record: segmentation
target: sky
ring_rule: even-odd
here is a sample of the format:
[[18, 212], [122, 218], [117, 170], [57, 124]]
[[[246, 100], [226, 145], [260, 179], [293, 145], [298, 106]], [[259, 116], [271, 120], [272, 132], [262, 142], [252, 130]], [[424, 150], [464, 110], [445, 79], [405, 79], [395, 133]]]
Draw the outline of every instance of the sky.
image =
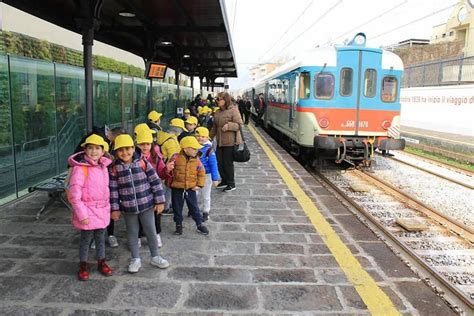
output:
[[391, 45], [410, 38], [430, 39], [433, 26], [445, 23], [459, 0], [395, 0], [391, 1], [369, 0], [224, 0], [239, 78], [229, 78], [230, 90], [241, 89], [250, 85], [249, 68], [258, 63], [274, 62], [284, 59], [288, 60], [318, 46], [341, 44], [359, 32], [365, 32], [367, 39], [367, 46], [377, 47]]

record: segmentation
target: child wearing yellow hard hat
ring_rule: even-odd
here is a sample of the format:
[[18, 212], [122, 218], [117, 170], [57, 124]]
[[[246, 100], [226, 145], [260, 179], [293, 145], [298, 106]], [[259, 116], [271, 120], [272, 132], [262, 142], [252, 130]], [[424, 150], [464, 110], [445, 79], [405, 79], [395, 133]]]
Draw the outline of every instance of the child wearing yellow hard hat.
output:
[[[142, 129], [136, 136], [136, 143], [141, 152], [142, 158], [147, 160], [152, 166], [156, 171], [161, 180], [165, 182], [172, 178], [172, 171], [174, 168], [174, 162], [172, 161], [165, 163], [160, 148], [157, 144], [153, 142], [153, 134], [151, 129]], [[159, 214], [155, 213], [155, 226], [157, 234], [157, 240], [159, 249], [162, 247], [162, 242], [160, 234], [161, 232], [161, 213]], [[143, 237], [143, 231], [141, 223], [140, 224], [139, 237]]]
[[68, 199], [71, 204], [73, 210], [72, 223], [74, 227], [80, 231], [80, 247], [79, 245], [80, 260], [78, 276], [79, 280], [85, 281], [89, 279], [88, 250], [92, 239], [95, 239], [98, 271], [105, 276], [112, 276], [112, 271], [105, 261], [105, 231], [110, 221], [110, 199], [108, 167], [112, 162], [109, 158], [105, 157], [104, 153], [110, 149], [104, 138], [96, 134], [90, 134], [81, 145], [83, 151], [71, 155], [68, 159], [68, 163], [72, 169], [68, 181]]
[[183, 113], [183, 118], [185, 122], [191, 115], [191, 113], [190, 109], [186, 108]]
[[151, 264], [162, 269], [169, 267], [169, 262], [160, 256], [156, 233], [154, 213], [161, 213], [164, 208], [165, 198], [162, 183], [155, 170], [149, 162], [142, 159], [140, 155], [135, 149], [133, 140], [131, 136], [127, 134], [116, 136], [114, 147], [116, 159], [113, 164], [110, 171], [110, 202], [111, 216], [113, 220], [118, 220], [123, 213], [127, 229], [127, 233], [128, 245], [132, 255], [128, 268], [129, 273], [135, 273], [139, 271], [141, 267], [141, 261], [138, 242], [139, 230], [138, 218], [140, 220], [147, 239], [149, 248], [151, 255]]
[[154, 130], [156, 131], [160, 131], [161, 129], [160, 124], [162, 113], [156, 112], [158, 111], [152, 110], [148, 115], [148, 122], [147, 124], [149, 128]]
[[205, 169], [206, 174], [206, 178], [205, 185], [198, 195], [199, 204], [202, 205], [203, 221], [207, 221], [209, 217], [211, 202], [211, 190], [212, 186], [217, 187], [219, 178], [218, 166], [216, 157], [215, 153], [212, 148], [212, 144], [209, 140], [209, 130], [205, 127], [198, 127], [195, 132], [195, 136], [200, 145], [204, 146], [199, 150], [201, 154], [200, 156], [201, 162]]
[[173, 178], [170, 184], [172, 192], [171, 193], [172, 205], [174, 213], [174, 219], [176, 226], [175, 235], [183, 235], [183, 216], [182, 211], [185, 200], [191, 213], [192, 217], [196, 224], [198, 232], [204, 235], [209, 235], [209, 230], [203, 224], [203, 218], [197, 202], [197, 191], [204, 187], [205, 183], [205, 170], [197, 154], [202, 147], [198, 142], [194, 136], [186, 136], [179, 142], [182, 149], [175, 162], [175, 168], [173, 174]]
[[183, 131], [178, 137], [178, 141], [182, 141], [180, 140], [187, 136], [192, 136], [194, 133], [194, 129], [197, 127], [198, 123], [198, 119], [194, 116], [189, 116], [187, 120], [183, 123], [185, 123], [186, 131]]

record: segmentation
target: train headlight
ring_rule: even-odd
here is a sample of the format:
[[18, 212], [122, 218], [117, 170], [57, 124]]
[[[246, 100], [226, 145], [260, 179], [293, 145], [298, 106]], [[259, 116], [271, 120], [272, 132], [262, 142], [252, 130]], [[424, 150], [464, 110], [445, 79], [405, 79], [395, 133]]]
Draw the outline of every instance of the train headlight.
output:
[[326, 118], [322, 118], [319, 120], [319, 124], [321, 128], [325, 128], [329, 127], [329, 120]]
[[391, 122], [386, 120], [384, 121], [383, 121], [381, 125], [383, 129], [387, 130], [387, 129], [391, 127]]

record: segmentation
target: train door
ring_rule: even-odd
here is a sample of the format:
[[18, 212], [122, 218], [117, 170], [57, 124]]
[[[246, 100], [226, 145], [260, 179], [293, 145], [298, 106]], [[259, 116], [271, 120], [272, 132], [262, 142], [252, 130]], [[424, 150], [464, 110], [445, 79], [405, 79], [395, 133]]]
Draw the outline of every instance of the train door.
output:
[[378, 71], [381, 67], [381, 61], [382, 55], [380, 50], [365, 50], [360, 52], [362, 56], [360, 66], [360, 79], [359, 83], [360, 87], [359, 91], [360, 95], [356, 119], [358, 123], [356, 126], [356, 135], [363, 135], [364, 132], [377, 130], [380, 124], [377, 124], [377, 111], [373, 111], [380, 108], [380, 93], [378, 93], [380, 84], [379, 84], [382, 74]]
[[338, 96], [339, 100], [337, 107], [341, 121], [339, 122], [341, 130], [346, 134], [358, 135], [360, 129], [364, 129], [368, 128], [369, 121], [361, 115], [361, 111], [369, 104], [376, 102], [377, 65], [380, 64], [381, 54], [375, 50], [363, 50], [351, 48], [340, 48], [338, 51], [338, 60], [339, 82], [338, 86], [339, 94]]
[[[337, 102], [334, 107], [331, 114], [328, 114], [328, 120], [334, 128], [330, 128], [339, 131], [343, 135], [355, 135], [356, 131], [356, 127], [357, 111], [359, 99], [358, 97], [359, 83], [359, 49], [353, 49], [339, 48], [337, 52], [337, 59], [338, 67], [336, 70], [336, 79], [334, 87], [334, 95]], [[318, 100], [317, 86], [322, 79], [318, 78], [324, 74], [322, 74], [316, 74], [316, 97]]]
[[268, 128], [268, 117], [269, 103], [269, 85], [268, 81], [265, 85], [264, 96], [264, 100], [266, 104], [266, 110], [265, 108], [263, 119], [265, 129], [266, 128]]
[[290, 101], [289, 122], [289, 126], [290, 130], [294, 130], [294, 121], [296, 117], [296, 111], [298, 102], [299, 80], [299, 73], [293, 73], [290, 79]]

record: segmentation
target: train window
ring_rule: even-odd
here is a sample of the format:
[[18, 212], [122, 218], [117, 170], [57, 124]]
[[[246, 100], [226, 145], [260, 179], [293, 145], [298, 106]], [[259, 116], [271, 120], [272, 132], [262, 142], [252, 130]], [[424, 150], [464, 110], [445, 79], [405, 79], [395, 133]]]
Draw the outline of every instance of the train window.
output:
[[352, 95], [353, 70], [350, 68], [344, 68], [341, 70], [340, 79], [340, 95], [343, 96], [348, 96]]
[[377, 74], [375, 69], [366, 69], [364, 75], [364, 95], [365, 97], [369, 97], [371, 98], [375, 96], [376, 92], [376, 78]]
[[381, 97], [383, 102], [395, 102], [397, 96], [398, 82], [396, 77], [391, 76], [387, 76], [383, 78], [382, 82]]
[[289, 97], [290, 93], [289, 84], [289, 80], [287, 79], [283, 79], [282, 81], [281, 98], [281, 103], [289, 103]]
[[334, 77], [332, 74], [326, 73], [318, 73], [315, 79], [315, 97], [318, 99], [330, 99], [333, 97], [334, 89]]
[[310, 73], [308, 72], [302, 72], [299, 77], [299, 89], [298, 96], [299, 94], [299, 99], [306, 99], [310, 97]]

